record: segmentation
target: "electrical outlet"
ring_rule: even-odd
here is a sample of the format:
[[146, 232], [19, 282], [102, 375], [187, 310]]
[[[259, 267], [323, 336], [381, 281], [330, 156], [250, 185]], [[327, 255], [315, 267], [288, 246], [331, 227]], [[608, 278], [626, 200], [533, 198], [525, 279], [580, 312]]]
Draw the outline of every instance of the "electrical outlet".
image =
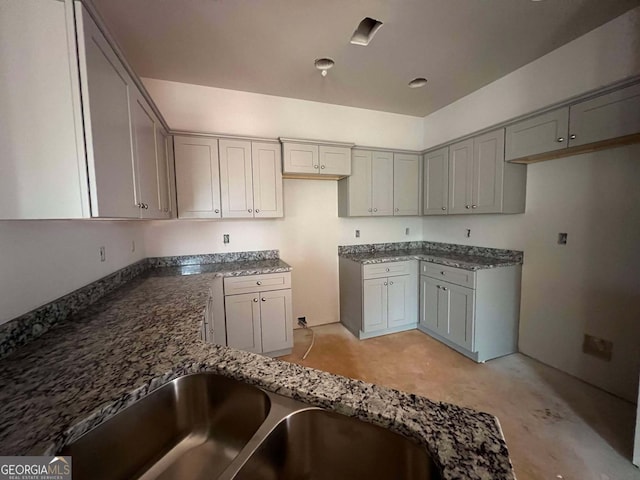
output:
[[360, 231], [361, 230], [357, 229], [355, 231], [355, 238], [360, 238]]
[[566, 233], [559, 233], [558, 236], [558, 244], [561, 245], [565, 245], [567, 244], [567, 240], [568, 234]]
[[466, 237], [469, 238], [471, 237], [471, 229], [466, 229]]
[[101, 262], [105, 262], [106, 260], [106, 248], [103, 246], [102, 245], [99, 249], [100, 255], [100, 260]]
[[135, 252], [136, 248], [135, 240], [132, 240], [131, 248], [131, 252]]
[[228, 234], [223, 234], [223, 243], [225, 244], [229, 244], [230, 242], [230, 235]]
[[304, 316], [300, 317], [298, 317], [297, 320], [298, 325], [304, 328], [308, 327], [307, 326], [307, 324], [306, 317]]
[[411, 228], [407, 227], [405, 229], [405, 235], [408, 235], [406, 236], [410, 235], [410, 229]]

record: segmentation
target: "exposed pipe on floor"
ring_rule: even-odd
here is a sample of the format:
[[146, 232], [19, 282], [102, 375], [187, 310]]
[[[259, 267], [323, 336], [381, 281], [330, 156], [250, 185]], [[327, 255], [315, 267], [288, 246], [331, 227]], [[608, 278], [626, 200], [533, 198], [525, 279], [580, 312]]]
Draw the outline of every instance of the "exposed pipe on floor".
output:
[[310, 330], [312, 334], [312, 338], [311, 343], [305, 354], [302, 356], [302, 360], [305, 360], [310, 352], [314, 345], [315, 339], [315, 334], [313, 330], [309, 327], [308, 326], [305, 317], [300, 317], [302, 318], [298, 318], [298, 325], [304, 329], [309, 330]]

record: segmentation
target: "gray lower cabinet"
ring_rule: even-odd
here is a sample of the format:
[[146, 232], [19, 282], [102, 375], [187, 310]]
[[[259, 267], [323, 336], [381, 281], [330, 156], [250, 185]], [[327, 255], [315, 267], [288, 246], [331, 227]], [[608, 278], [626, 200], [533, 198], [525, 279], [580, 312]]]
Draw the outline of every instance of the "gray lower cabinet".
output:
[[356, 336], [361, 339], [415, 328], [417, 323], [418, 291], [417, 260], [365, 265], [340, 257], [340, 296], [341, 322]]
[[418, 329], [441, 341], [452, 348], [474, 360], [480, 362], [517, 352], [519, 310], [520, 300], [521, 266], [513, 266], [471, 271], [435, 264], [423, 261], [421, 265], [420, 288], [420, 305]]
[[225, 316], [220, 322], [212, 321], [214, 325], [219, 325], [215, 329], [215, 342], [246, 351], [275, 356], [290, 353], [293, 346], [293, 324], [292, 299], [290, 273], [266, 274], [225, 278], [218, 286], [224, 289], [224, 310], [216, 312], [212, 307], [214, 314]]

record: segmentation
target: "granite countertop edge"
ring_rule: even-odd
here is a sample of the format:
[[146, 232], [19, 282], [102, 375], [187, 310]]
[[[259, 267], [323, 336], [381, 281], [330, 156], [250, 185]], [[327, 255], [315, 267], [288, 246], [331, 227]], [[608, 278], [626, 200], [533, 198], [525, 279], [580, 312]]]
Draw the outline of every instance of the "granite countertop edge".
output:
[[422, 251], [395, 253], [392, 251], [384, 251], [384, 252], [345, 254], [339, 254], [340, 257], [348, 259], [363, 265], [378, 264], [382, 263], [415, 260], [431, 262], [432, 263], [471, 271], [521, 265], [524, 263], [521, 258], [510, 259], [506, 258], [496, 258], [480, 256], [476, 257], [469, 256], [465, 257], [445, 252], [420, 252]]

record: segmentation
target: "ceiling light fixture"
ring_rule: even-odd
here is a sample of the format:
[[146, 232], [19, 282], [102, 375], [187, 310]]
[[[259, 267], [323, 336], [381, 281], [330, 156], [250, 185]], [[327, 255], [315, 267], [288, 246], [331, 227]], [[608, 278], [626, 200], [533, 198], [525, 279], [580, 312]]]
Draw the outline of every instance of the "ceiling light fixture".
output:
[[351, 38], [350, 43], [356, 45], [367, 46], [373, 38], [375, 34], [380, 28], [384, 24], [379, 21], [369, 17], [365, 17], [359, 24], [353, 34]]
[[328, 70], [332, 68], [335, 64], [335, 63], [332, 59], [328, 58], [317, 58], [314, 63], [316, 68], [321, 71], [321, 75], [326, 78], [327, 72]]
[[427, 79], [422, 77], [418, 77], [410, 81], [408, 85], [411, 88], [419, 88], [425, 86], [427, 83]]

